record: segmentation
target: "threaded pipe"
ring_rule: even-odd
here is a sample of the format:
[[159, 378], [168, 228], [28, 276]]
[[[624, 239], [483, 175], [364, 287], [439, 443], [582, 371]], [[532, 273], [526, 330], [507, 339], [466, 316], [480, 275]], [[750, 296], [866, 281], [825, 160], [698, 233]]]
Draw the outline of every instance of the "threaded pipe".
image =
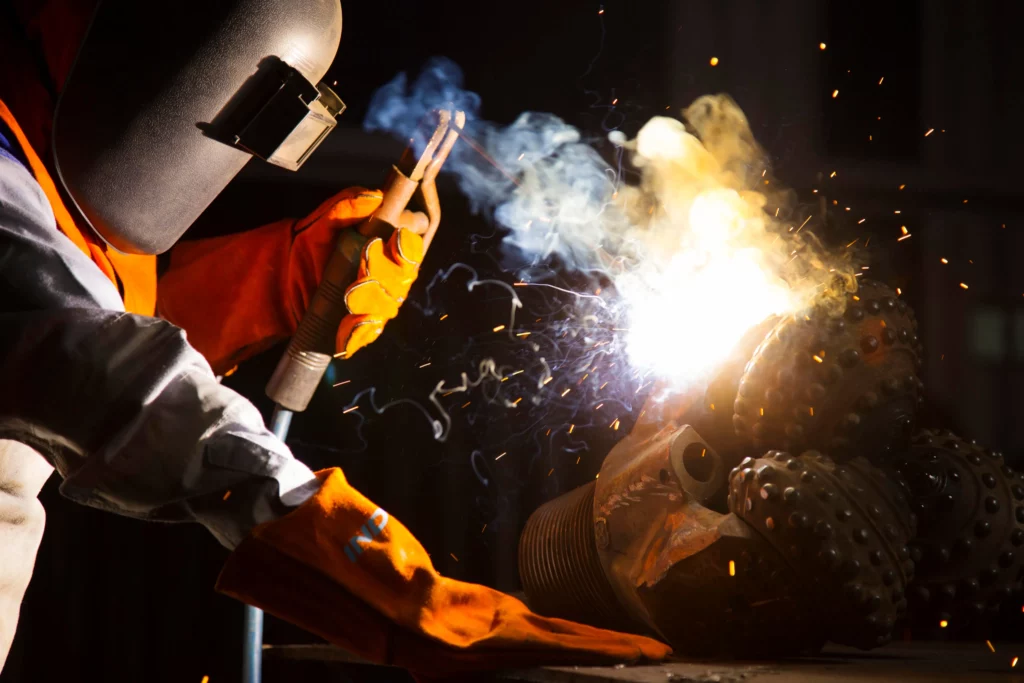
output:
[[599, 558], [594, 535], [593, 502], [595, 485], [593, 481], [542, 505], [530, 517], [520, 538], [519, 549], [519, 572], [530, 607], [539, 614], [567, 619], [600, 627], [621, 629], [631, 621], [620, 605], [606, 577]]

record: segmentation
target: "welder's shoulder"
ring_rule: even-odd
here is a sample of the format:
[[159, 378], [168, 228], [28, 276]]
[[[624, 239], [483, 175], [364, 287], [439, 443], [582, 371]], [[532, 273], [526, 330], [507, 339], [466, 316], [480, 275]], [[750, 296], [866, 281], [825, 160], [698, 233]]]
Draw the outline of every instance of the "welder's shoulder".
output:
[[116, 290], [91, 260], [57, 229], [55, 217], [45, 193], [29, 170], [12, 156], [0, 154], [0, 307], [7, 311], [17, 301], [16, 309], [64, 308], [75, 307], [88, 308], [97, 307], [123, 310], [123, 305]]
[[15, 155], [0, 145], [0, 216], [46, 224], [55, 220], [44, 192], [31, 173]]

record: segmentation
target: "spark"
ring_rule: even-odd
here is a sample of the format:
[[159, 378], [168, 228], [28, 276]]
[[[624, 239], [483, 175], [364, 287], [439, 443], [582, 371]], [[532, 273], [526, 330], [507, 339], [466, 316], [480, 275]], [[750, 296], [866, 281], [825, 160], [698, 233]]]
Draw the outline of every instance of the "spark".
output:
[[902, 293], [901, 289], [897, 287], [896, 290], [898, 296], [900, 296]]
[[506, 455], [507, 455], [507, 452], [504, 452], [495, 457], [495, 461], [497, 461], [499, 460]]
[[823, 51], [825, 50], [827, 46], [826, 43], [822, 42], [820, 43], [819, 44], [819, 49]]
[[611, 103], [613, 106], [617, 104], [618, 100], [618, 98], [614, 98], [616, 99], [613, 99], [612, 103]]
[[617, 419], [612, 423], [611, 428], [616, 431], [619, 429], [620, 423], [620, 421], [621, 420]]
[[579, 456], [575, 464], [579, 465], [581, 458], [581, 456]]
[[331, 386], [334, 388], [347, 384], [351, 382], [351, 380], [346, 380], [337, 383]]
[[830, 178], [832, 178], [836, 177], [837, 173], [836, 171], [832, 171], [830, 175]]
[[732, 578], [736, 575], [736, 570], [735, 561], [730, 559], [729, 564], [729, 574]]
[[522, 397], [518, 397], [513, 403], [513, 406], [518, 406], [518, 404], [522, 401]]
[[934, 128], [930, 128], [924, 135], [926, 138], [934, 132]]
[[940, 620], [939, 624], [941, 628], [946, 628], [948, 625], [948, 621], [946, 620]]
[[967, 204], [968, 203], [968, 199], [964, 199], [963, 202], [963, 204]]
[[911, 237], [912, 236], [911, 234], [906, 234], [896, 240], [898, 241], [902, 241]]
[[822, 358], [818, 355], [816, 354], [812, 356], [815, 361], [819, 363], [823, 363], [823, 358]]
[[878, 83], [878, 85], [882, 85], [882, 84], [884, 80], [884, 76], [882, 77], [881, 77]]
[[204, 675], [201, 680], [201, 683], [209, 683], [209, 679], [210, 677], [208, 675]]
[[504, 325], [499, 325], [493, 328], [493, 332], [497, 333], [498, 332], [502, 331], [507, 327]]
[[858, 224], [864, 224], [862, 223], [866, 222], [866, 218], [863, 218], [858, 221]]
[[905, 184], [901, 184], [898, 189], [900, 191], [902, 191], [906, 186]]
[[517, 333], [516, 336], [520, 338], [525, 338], [531, 335], [531, 332], [523, 332], [521, 333]]
[[450, 316], [447, 314], [445, 314], [440, 317], [439, 321], [443, 321]]
[[702, 448], [701, 458], [704, 458], [706, 454], [707, 449], [706, 448]]
[[547, 475], [549, 478], [554, 471], [554, 468], [551, 468], [548, 473]]
[[510, 376], [515, 376], [523, 373], [525, 371], [521, 369], [510, 374]]
[[554, 378], [549, 376], [544, 380], [542, 384], [545, 385], [546, 385], [552, 381], [553, 381]]
[[810, 214], [803, 222], [796, 231], [796, 233], [799, 233], [806, 225], [809, 221], [811, 218]]
[[228, 499], [231, 495], [231, 490], [228, 490], [224, 495], [222, 499], [224, 501], [228, 500]]
[[603, 407], [604, 403], [600, 403], [597, 407], [596, 405], [595, 411], [598, 410], [599, 410]]
[[571, 424], [569, 430], [568, 429], [568, 434], [572, 434], [574, 430], [575, 426], [574, 424]]
[[430, 361], [419, 366], [419, 369], [422, 369], [428, 367], [432, 364]]
[[962, 289], [966, 290], [968, 289], [968, 285], [962, 282], [958, 284]]
[[895, 210], [894, 213], [895, 215], [899, 215], [901, 214], [901, 210]]
[[940, 262], [944, 264], [948, 264], [949, 262], [946, 258], [942, 258], [941, 257]]
[[832, 98], [834, 99], [838, 97], [839, 91], [838, 89], [835, 89], [832, 94]]
[[450, 556], [457, 562], [459, 561], [457, 557], [454, 553], [450, 553]]
[[357, 405], [343, 411], [343, 414], [347, 414], [359, 409], [359, 405]]
[[710, 60], [710, 65], [713, 67], [718, 65], [719, 61], [719, 60], [716, 56], [712, 56]]
[[599, 9], [598, 13], [599, 15], [603, 15], [605, 11], [603, 7]]
[[462, 405], [461, 408], [463, 408], [463, 409], [467, 407], [471, 404], [471, 401], [469, 401]]
[[991, 652], [995, 653], [995, 649], [990, 640], [985, 640], [986, 643]]
[[814, 415], [814, 411], [813, 407], [809, 407], [809, 414], [812, 418]]
[[1011, 662], [1011, 668], [1015, 668], [1015, 667], [1017, 664], [1019, 658], [1015, 656]]
[[905, 225], [901, 225], [900, 230], [901, 228], [901, 233], [904, 235], [908, 234], [908, 230]]
[[564, 389], [566, 390], [562, 392], [561, 396], [564, 397], [571, 391], [571, 388]]
[[485, 523], [482, 528], [481, 533], [484, 533], [487, 527], [487, 524]]

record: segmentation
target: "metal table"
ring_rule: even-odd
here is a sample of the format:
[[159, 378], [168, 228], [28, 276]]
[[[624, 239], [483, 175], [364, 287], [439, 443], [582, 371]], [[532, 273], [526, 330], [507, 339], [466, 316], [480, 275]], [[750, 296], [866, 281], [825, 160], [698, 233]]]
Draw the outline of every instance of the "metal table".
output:
[[[1024, 643], [993, 643], [995, 654], [984, 643], [923, 643], [899, 643], [869, 652], [829, 646], [817, 657], [764, 662], [674, 662], [651, 666], [575, 667], [548, 667], [481, 675], [479, 680], [500, 683], [664, 683], [669, 680], [684, 683], [853, 683], [884, 681], [945, 681], [1024, 682]], [[372, 666], [341, 650], [328, 645], [292, 645], [288, 646], [265, 646], [266, 662], [282, 672], [299, 663], [317, 663], [325, 677], [317, 677], [318, 681], [338, 681], [357, 680], [361, 683], [410, 680], [400, 670]], [[1014, 668], [1010, 665], [1019, 652], [1023, 660]], [[279, 680], [268, 675], [267, 681], [292, 680], [283, 674]]]

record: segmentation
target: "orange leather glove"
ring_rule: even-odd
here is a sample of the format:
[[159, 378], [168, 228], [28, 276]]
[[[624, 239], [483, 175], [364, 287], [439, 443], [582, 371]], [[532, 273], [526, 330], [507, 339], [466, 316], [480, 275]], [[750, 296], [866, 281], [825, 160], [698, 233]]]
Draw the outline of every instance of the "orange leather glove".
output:
[[[170, 267], [158, 283], [157, 315], [185, 329], [191, 344], [205, 356], [217, 374], [228, 372], [242, 361], [293, 335], [316, 289], [333, 248], [338, 230], [354, 227], [371, 215], [381, 203], [382, 192], [352, 187], [331, 198], [305, 219], [279, 221], [255, 230], [228, 236], [179, 243], [172, 251]], [[351, 314], [343, 320], [336, 350], [348, 356], [378, 337], [388, 319], [395, 316], [416, 276], [423, 251], [420, 235], [428, 227], [425, 215], [406, 211], [393, 240], [385, 244], [378, 240], [371, 241], [364, 252], [357, 281], [348, 298]]]
[[417, 276], [424, 252], [423, 238], [409, 229], [399, 228], [386, 243], [380, 239], [374, 239], [368, 242], [362, 253], [357, 279], [346, 291], [345, 301], [350, 314], [343, 319], [338, 332], [336, 345], [338, 354], [348, 358], [359, 349], [373, 342], [381, 333], [386, 322], [396, 316]]
[[373, 662], [397, 665], [430, 677], [450, 676], [481, 670], [549, 664], [573, 664], [664, 659], [672, 651], [664, 644], [641, 636], [622, 634], [534, 614], [520, 601], [490, 588], [445, 578], [436, 572], [424, 548], [399, 521], [391, 517], [349, 485], [340, 469], [335, 468], [317, 473], [323, 484], [317, 495], [285, 517], [258, 527], [232, 552], [218, 580], [217, 590], [291, 622]]

